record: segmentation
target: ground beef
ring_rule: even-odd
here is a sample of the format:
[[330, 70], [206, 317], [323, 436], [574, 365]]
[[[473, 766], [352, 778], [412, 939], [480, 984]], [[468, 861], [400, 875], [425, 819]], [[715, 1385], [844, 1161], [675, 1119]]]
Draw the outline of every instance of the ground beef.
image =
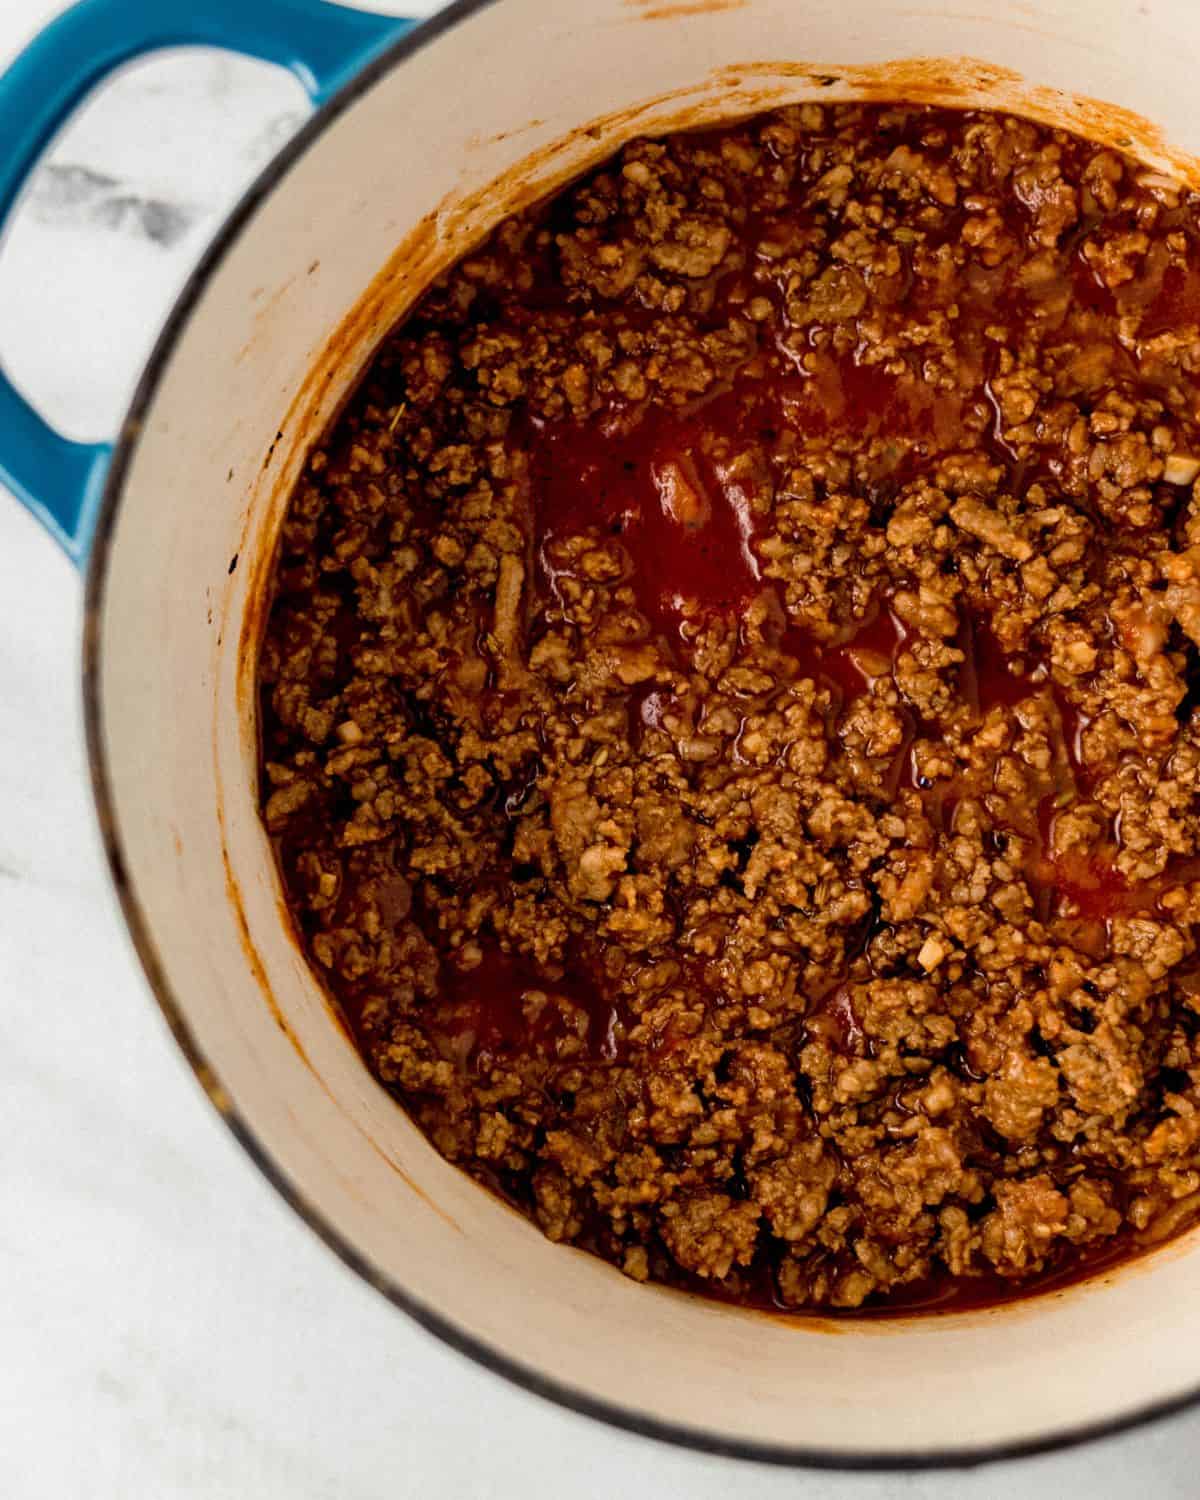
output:
[[635, 143], [552, 201], [510, 220], [433, 287], [385, 342], [361, 390], [308, 464], [283, 528], [261, 664], [262, 794], [290, 903], [314, 968], [351, 1021], [368, 1063], [442, 1153], [529, 1213], [551, 1239], [581, 1244], [633, 1275], [806, 1310], [929, 1306], [1048, 1285], [1189, 1225], [1200, 1202], [1200, 429], [1200, 199], [1109, 150], [1000, 114], [804, 105], [723, 130]]

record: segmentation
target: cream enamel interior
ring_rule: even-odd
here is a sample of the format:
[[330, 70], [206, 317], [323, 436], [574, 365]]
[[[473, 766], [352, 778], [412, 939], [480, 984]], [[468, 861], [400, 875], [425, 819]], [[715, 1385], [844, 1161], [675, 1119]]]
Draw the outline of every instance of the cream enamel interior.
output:
[[[299, 1196], [377, 1275], [526, 1370], [615, 1407], [724, 1440], [845, 1455], [967, 1453], [982, 1446], [1031, 1443], [1181, 1396], [1200, 1385], [1200, 1243], [1178, 1244], [1107, 1282], [995, 1313], [824, 1330], [638, 1287], [587, 1255], [556, 1247], [440, 1159], [363, 1069], [285, 929], [269, 848], [257, 818], [239, 642], [289, 486], [306, 451], [382, 333], [432, 271], [484, 231], [508, 197], [482, 190], [508, 173], [505, 190], [543, 191], [636, 132], [807, 97], [848, 97], [855, 85], [822, 86], [811, 73], [917, 57], [976, 57], [1025, 77], [942, 69], [947, 93], [1073, 119], [1070, 94], [1108, 100], [1153, 120], [1178, 152], [1200, 155], [1194, 76], [1200, 15], [1192, 0], [1158, 0], [1147, 16], [1122, 0], [973, 0], [970, 6], [878, 0], [748, 0], [703, 8], [610, 0], [506, 0], [470, 14], [393, 69], [319, 135], [258, 208], [212, 275], [180, 334], [145, 416], [116, 516], [97, 626], [100, 726], [114, 828], [150, 957], [226, 1100]], [[372, 300], [340, 343], [336, 374], [305, 384], [332, 335], [375, 280]], [[420, 252], [374, 280], [421, 223]]]

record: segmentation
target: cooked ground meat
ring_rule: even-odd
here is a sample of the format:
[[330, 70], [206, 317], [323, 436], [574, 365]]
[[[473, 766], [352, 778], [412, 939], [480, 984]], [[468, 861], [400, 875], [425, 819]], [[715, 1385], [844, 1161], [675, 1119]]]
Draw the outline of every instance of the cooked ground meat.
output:
[[552, 201], [508, 221], [431, 289], [384, 344], [362, 388], [309, 463], [284, 524], [261, 666], [263, 812], [311, 963], [351, 1021], [367, 1062], [443, 1154], [530, 1214], [550, 1238], [584, 1245], [630, 1274], [804, 1310], [943, 1305], [1074, 1276], [1192, 1223], [1200, 1203], [1200, 412], [1200, 199], [1131, 161], [1073, 137], [999, 114], [804, 105], [718, 131], [639, 141]]

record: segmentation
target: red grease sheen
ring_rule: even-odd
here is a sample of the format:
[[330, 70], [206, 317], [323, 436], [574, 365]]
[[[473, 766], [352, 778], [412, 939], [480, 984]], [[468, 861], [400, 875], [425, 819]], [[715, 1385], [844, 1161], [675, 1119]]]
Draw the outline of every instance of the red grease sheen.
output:
[[731, 392], [708, 403], [692, 416], [660, 408], [650, 409], [624, 433], [607, 424], [564, 424], [543, 430], [533, 458], [533, 480], [544, 535], [548, 542], [596, 529], [620, 540], [633, 561], [633, 584], [643, 610], [659, 629], [675, 632], [685, 603], [692, 600], [704, 612], [736, 612], [761, 587], [758, 564], [752, 549], [753, 527], [748, 498], [736, 485], [722, 484], [702, 445], [702, 433], [736, 429], [742, 401]]
[[1167, 268], [1158, 294], [1149, 307], [1139, 335], [1144, 340], [1160, 334], [1182, 328], [1200, 326], [1200, 267], [1190, 265], [1183, 267], [1172, 265]]
[[825, 677], [837, 687], [841, 695], [841, 707], [848, 707], [866, 692], [875, 678], [891, 675], [909, 633], [890, 610], [881, 607], [872, 619], [859, 630], [848, 643], [833, 647], [817, 648], [798, 630], [789, 631], [783, 640], [783, 649], [796, 657], [805, 672], [818, 678]]
[[852, 431], [865, 439], [882, 435], [935, 438], [941, 446], [951, 445], [961, 430], [964, 403], [962, 394], [937, 392], [910, 372], [897, 375], [877, 365], [862, 364], [851, 358], [837, 358], [821, 350], [807, 353], [798, 368], [799, 377], [779, 382], [782, 411], [791, 424], [803, 433], [823, 434], [832, 431]]
[[[1089, 796], [1095, 776], [1082, 760], [1081, 736], [1087, 721], [1069, 707], [1058, 691], [1049, 688], [1050, 678], [1043, 662], [1029, 668], [1029, 657], [1006, 657], [990, 628], [984, 622], [968, 618], [958, 641], [966, 656], [962, 677], [964, 697], [983, 715], [993, 706], [1013, 707], [1037, 694], [1051, 690], [1061, 728], [1063, 768], [1067, 785], [1078, 795]], [[1053, 825], [1060, 807], [1054, 793], [1042, 798], [1037, 808], [1036, 851], [1026, 874], [1033, 889], [1042, 894], [1050, 911], [1057, 902], [1068, 901], [1075, 915], [1096, 921], [1152, 908], [1157, 892], [1147, 887], [1131, 886], [1111, 862], [1116, 850], [1090, 851], [1085, 855], [1074, 851], [1054, 852]]]
[[1142, 887], [1131, 887], [1122, 875], [1104, 858], [1095, 854], [1085, 857], [1068, 853], [1051, 858], [1051, 884], [1059, 896], [1069, 899], [1079, 915], [1086, 918], [1101, 919], [1132, 915], [1152, 909], [1154, 903], [1152, 891]]
[[[569, 421], [541, 427], [531, 445], [531, 474], [540, 531], [548, 543], [593, 531], [618, 538], [631, 560], [630, 584], [653, 627], [676, 639], [686, 614], [736, 614], [765, 586], [754, 547], [756, 521], [749, 492], [727, 476], [727, 461], [754, 445], [769, 450], [788, 432], [802, 457], [805, 439], [854, 429], [866, 438], [887, 432], [942, 444], [962, 425], [962, 396], [933, 392], [924, 382], [814, 350], [793, 363], [794, 373], [762, 380], [744, 373], [724, 392], [693, 407], [650, 406], [583, 423]], [[801, 674], [833, 687], [839, 714], [853, 705], [878, 677], [890, 674], [910, 635], [890, 609], [882, 605], [846, 642], [823, 646], [797, 627], [786, 630], [779, 647], [797, 662]], [[1103, 854], [1054, 856], [1051, 834], [1055, 797], [1039, 808], [1038, 850], [1027, 876], [1052, 907], [1065, 900], [1083, 918], [1100, 919], [1145, 909], [1152, 896], [1128, 885]], [[996, 706], [1010, 709], [1051, 687], [1045, 664], [1028, 655], [1005, 654], [987, 621], [965, 614], [956, 644], [965, 656], [959, 679], [963, 698], [980, 717]], [[490, 965], [489, 974], [456, 982], [487, 1000], [477, 1045], [505, 1046], [522, 1035], [522, 981]], [[1070, 780], [1086, 796], [1093, 781], [1080, 755], [1081, 724], [1056, 695]], [[1200, 282], [1171, 271], [1159, 301], [1189, 313], [1200, 304]], [[1074, 288], [1080, 304], [1103, 303], [1107, 294], [1081, 259]], [[639, 708], [644, 724], [657, 727], [664, 705], [655, 692]], [[599, 1019], [589, 1026], [588, 1049], [612, 1032], [610, 1022]], [[910, 737], [897, 761], [911, 784]], [[555, 571], [543, 544], [542, 561], [552, 589]], [[597, 1009], [593, 985], [586, 1005]]]
[[[619, 538], [631, 558], [633, 583], [641, 607], [657, 628], [674, 635], [688, 606], [702, 614], [737, 613], [763, 586], [754, 542], [756, 527], [752, 493], [728, 472], [728, 464], [753, 446], [768, 452], [788, 433], [801, 460], [806, 438], [825, 438], [831, 431], [853, 432], [865, 438], [888, 431], [945, 446], [962, 423], [962, 396], [935, 392], [910, 373], [898, 375], [821, 352], [808, 355], [796, 374], [760, 378], [744, 373], [721, 394], [690, 407], [650, 406], [587, 422], [568, 421], [540, 427], [531, 444], [531, 474], [540, 533], [549, 542], [594, 530]], [[543, 546], [542, 559], [553, 585], [553, 570]]]
[[962, 695], [981, 716], [994, 706], [1011, 708], [1044, 689], [1049, 679], [1044, 663], [1029, 667], [1028, 659], [1010, 657], [1002, 651], [993, 632], [985, 622], [965, 614], [957, 643], [965, 658], [960, 675]]
[[833, 1050], [843, 1055], [863, 1055], [865, 1051], [865, 1035], [853, 1009], [848, 989], [842, 984], [809, 1012], [805, 1019], [806, 1030], [810, 1033], [824, 1037]]
[[1099, 921], [1151, 911], [1161, 893], [1162, 881], [1131, 885], [1112, 863], [1115, 849], [1081, 852], [1070, 850], [1053, 853], [1053, 824], [1058, 813], [1053, 796], [1043, 798], [1038, 811], [1038, 839], [1041, 851], [1033, 862], [1029, 875], [1031, 884], [1070, 904], [1073, 913], [1081, 918]]
[[468, 1063], [487, 1055], [532, 1051], [551, 1057], [577, 1056], [594, 1061], [613, 1061], [619, 1055], [622, 1030], [615, 1005], [604, 998], [601, 978], [594, 979], [582, 965], [556, 980], [549, 979], [532, 965], [489, 947], [476, 967], [463, 972], [443, 962], [439, 983], [439, 1034], [455, 1038], [460, 1058]]

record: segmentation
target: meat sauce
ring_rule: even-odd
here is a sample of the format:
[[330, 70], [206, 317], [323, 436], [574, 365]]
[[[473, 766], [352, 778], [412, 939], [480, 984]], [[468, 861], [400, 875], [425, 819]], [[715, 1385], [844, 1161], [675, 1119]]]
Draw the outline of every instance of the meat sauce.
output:
[[1182, 190], [1089, 143], [999, 115], [806, 106], [725, 130], [634, 144], [588, 179], [497, 232], [428, 294], [390, 340], [298, 490], [285, 528], [261, 670], [264, 811], [301, 939], [372, 1067], [442, 1151], [561, 1239], [651, 1278], [760, 1308], [861, 1316], [953, 1310], [1065, 1287], [1192, 1223], [1200, 1196], [1196, 924], [1200, 917], [1200, 516], [1191, 489], [1199, 474], [1200, 209]]

